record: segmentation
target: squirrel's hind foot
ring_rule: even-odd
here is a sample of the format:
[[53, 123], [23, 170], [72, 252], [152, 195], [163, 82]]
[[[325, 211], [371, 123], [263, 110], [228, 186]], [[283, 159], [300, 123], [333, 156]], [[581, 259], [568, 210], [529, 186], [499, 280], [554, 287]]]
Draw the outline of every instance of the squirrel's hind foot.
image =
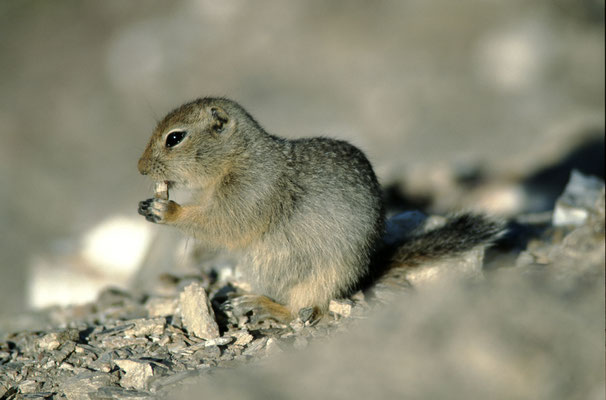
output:
[[238, 319], [247, 315], [251, 323], [257, 323], [267, 319], [273, 319], [281, 323], [288, 324], [295, 318], [289, 309], [283, 305], [277, 303], [265, 296], [259, 295], [248, 294], [233, 298], [224, 303], [222, 308], [231, 311], [234, 316]]

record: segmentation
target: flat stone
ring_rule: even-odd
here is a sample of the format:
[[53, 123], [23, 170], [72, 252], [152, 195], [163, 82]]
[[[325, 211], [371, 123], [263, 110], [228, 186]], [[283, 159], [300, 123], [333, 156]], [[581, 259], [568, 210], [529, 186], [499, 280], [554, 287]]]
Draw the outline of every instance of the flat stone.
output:
[[230, 333], [230, 335], [236, 338], [234, 345], [239, 346], [244, 346], [251, 342], [253, 339], [253, 337], [248, 331], [244, 330], [240, 330], [242, 331], [238, 331]]
[[127, 337], [111, 336], [106, 337], [101, 340], [101, 345], [105, 348], [111, 349], [115, 349], [134, 346], [139, 345], [146, 345], [149, 341], [144, 337]]
[[75, 351], [76, 347], [75, 343], [70, 341], [62, 345], [60, 349], [56, 352], [53, 354], [56, 362], [58, 364], [62, 363], [65, 360]]
[[202, 339], [214, 339], [219, 337], [219, 331], [210, 302], [205, 290], [200, 284], [194, 282], [184, 288], [179, 297], [179, 303], [183, 324], [189, 332]]
[[148, 362], [140, 360], [118, 359], [113, 361], [124, 373], [120, 381], [120, 385], [125, 388], [131, 388], [139, 390], [146, 390], [148, 380], [153, 376], [153, 371], [152, 364]]
[[209, 360], [213, 360], [218, 359], [221, 355], [221, 349], [217, 346], [208, 346], [197, 350], [192, 354], [192, 358], [199, 361], [206, 362]]
[[93, 362], [88, 365], [88, 368], [95, 370], [97, 370], [102, 372], [109, 373], [110, 372], [112, 368], [111, 367], [110, 362], [102, 362], [97, 360]]
[[74, 366], [72, 364], [68, 363], [62, 363], [57, 367], [60, 369], [68, 371], [72, 371], [74, 370]]
[[112, 375], [100, 372], [87, 372], [70, 377], [61, 384], [59, 386], [68, 400], [81, 400], [90, 398], [91, 394], [96, 393], [99, 388], [104, 386], [108, 386], [114, 383], [115, 379]]
[[267, 337], [263, 337], [253, 341], [253, 342], [249, 344], [247, 348], [243, 353], [245, 355], [253, 356], [257, 355], [261, 354], [260, 353], [266, 346], [268, 339]]
[[183, 353], [187, 348], [187, 347], [184, 341], [179, 338], [173, 338], [171, 343], [165, 346], [166, 350], [170, 352], [171, 353]]
[[144, 318], [132, 320], [127, 322], [134, 323], [134, 326], [124, 331], [124, 334], [128, 336], [150, 336], [152, 335], [159, 336], [163, 334], [166, 323], [166, 319], [158, 317], [149, 319]]
[[21, 393], [24, 394], [28, 394], [36, 392], [40, 387], [40, 383], [34, 380], [29, 379], [24, 381], [20, 382], [18, 386]]

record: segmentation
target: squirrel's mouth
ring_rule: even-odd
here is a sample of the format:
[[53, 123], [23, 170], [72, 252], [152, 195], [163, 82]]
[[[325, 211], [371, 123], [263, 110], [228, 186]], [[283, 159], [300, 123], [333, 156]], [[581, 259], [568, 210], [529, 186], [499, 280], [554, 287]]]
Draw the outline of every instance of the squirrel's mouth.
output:
[[187, 188], [188, 186], [187, 182], [183, 181], [167, 180], [163, 181], [166, 183], [167, 187], [169, 190], [174, 189], [180, 189]]

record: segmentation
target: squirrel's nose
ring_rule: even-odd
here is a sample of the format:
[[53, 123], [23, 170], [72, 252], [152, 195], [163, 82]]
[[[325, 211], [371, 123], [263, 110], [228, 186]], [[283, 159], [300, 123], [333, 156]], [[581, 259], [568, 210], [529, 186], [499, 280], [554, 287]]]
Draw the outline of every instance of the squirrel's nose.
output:
[[140, 158], [138, 162], [138, 169], [141, 175], [146, 175], [149, 173], [149, 169], [148, 167], [149, 163], [144, 158]]

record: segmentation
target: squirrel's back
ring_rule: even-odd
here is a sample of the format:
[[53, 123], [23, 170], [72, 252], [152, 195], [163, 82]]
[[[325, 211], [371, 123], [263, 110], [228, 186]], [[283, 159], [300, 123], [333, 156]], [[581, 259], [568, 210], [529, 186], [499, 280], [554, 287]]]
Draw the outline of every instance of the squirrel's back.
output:
[[291, 306], [295, 309], [311, 306], [325, 308], [331, 299], [348, 294], [367, 275], [372, 255], [380, 244], [384, 228], [384, 220], [380, 188], [370, 163], [361, 151], [347, 142], [324, 138], [309, 138], [290, 141], [282, 139], [283, 151], [275, 156], [283, 159], [283, 173], [276, 183], [281, 200], [274, 203], [280, 210], [275, 211], [284, 217], [275, 221], [264, 235], [246, 251], [246, 256], [252, 267], [244, 272], [257, 290]]

